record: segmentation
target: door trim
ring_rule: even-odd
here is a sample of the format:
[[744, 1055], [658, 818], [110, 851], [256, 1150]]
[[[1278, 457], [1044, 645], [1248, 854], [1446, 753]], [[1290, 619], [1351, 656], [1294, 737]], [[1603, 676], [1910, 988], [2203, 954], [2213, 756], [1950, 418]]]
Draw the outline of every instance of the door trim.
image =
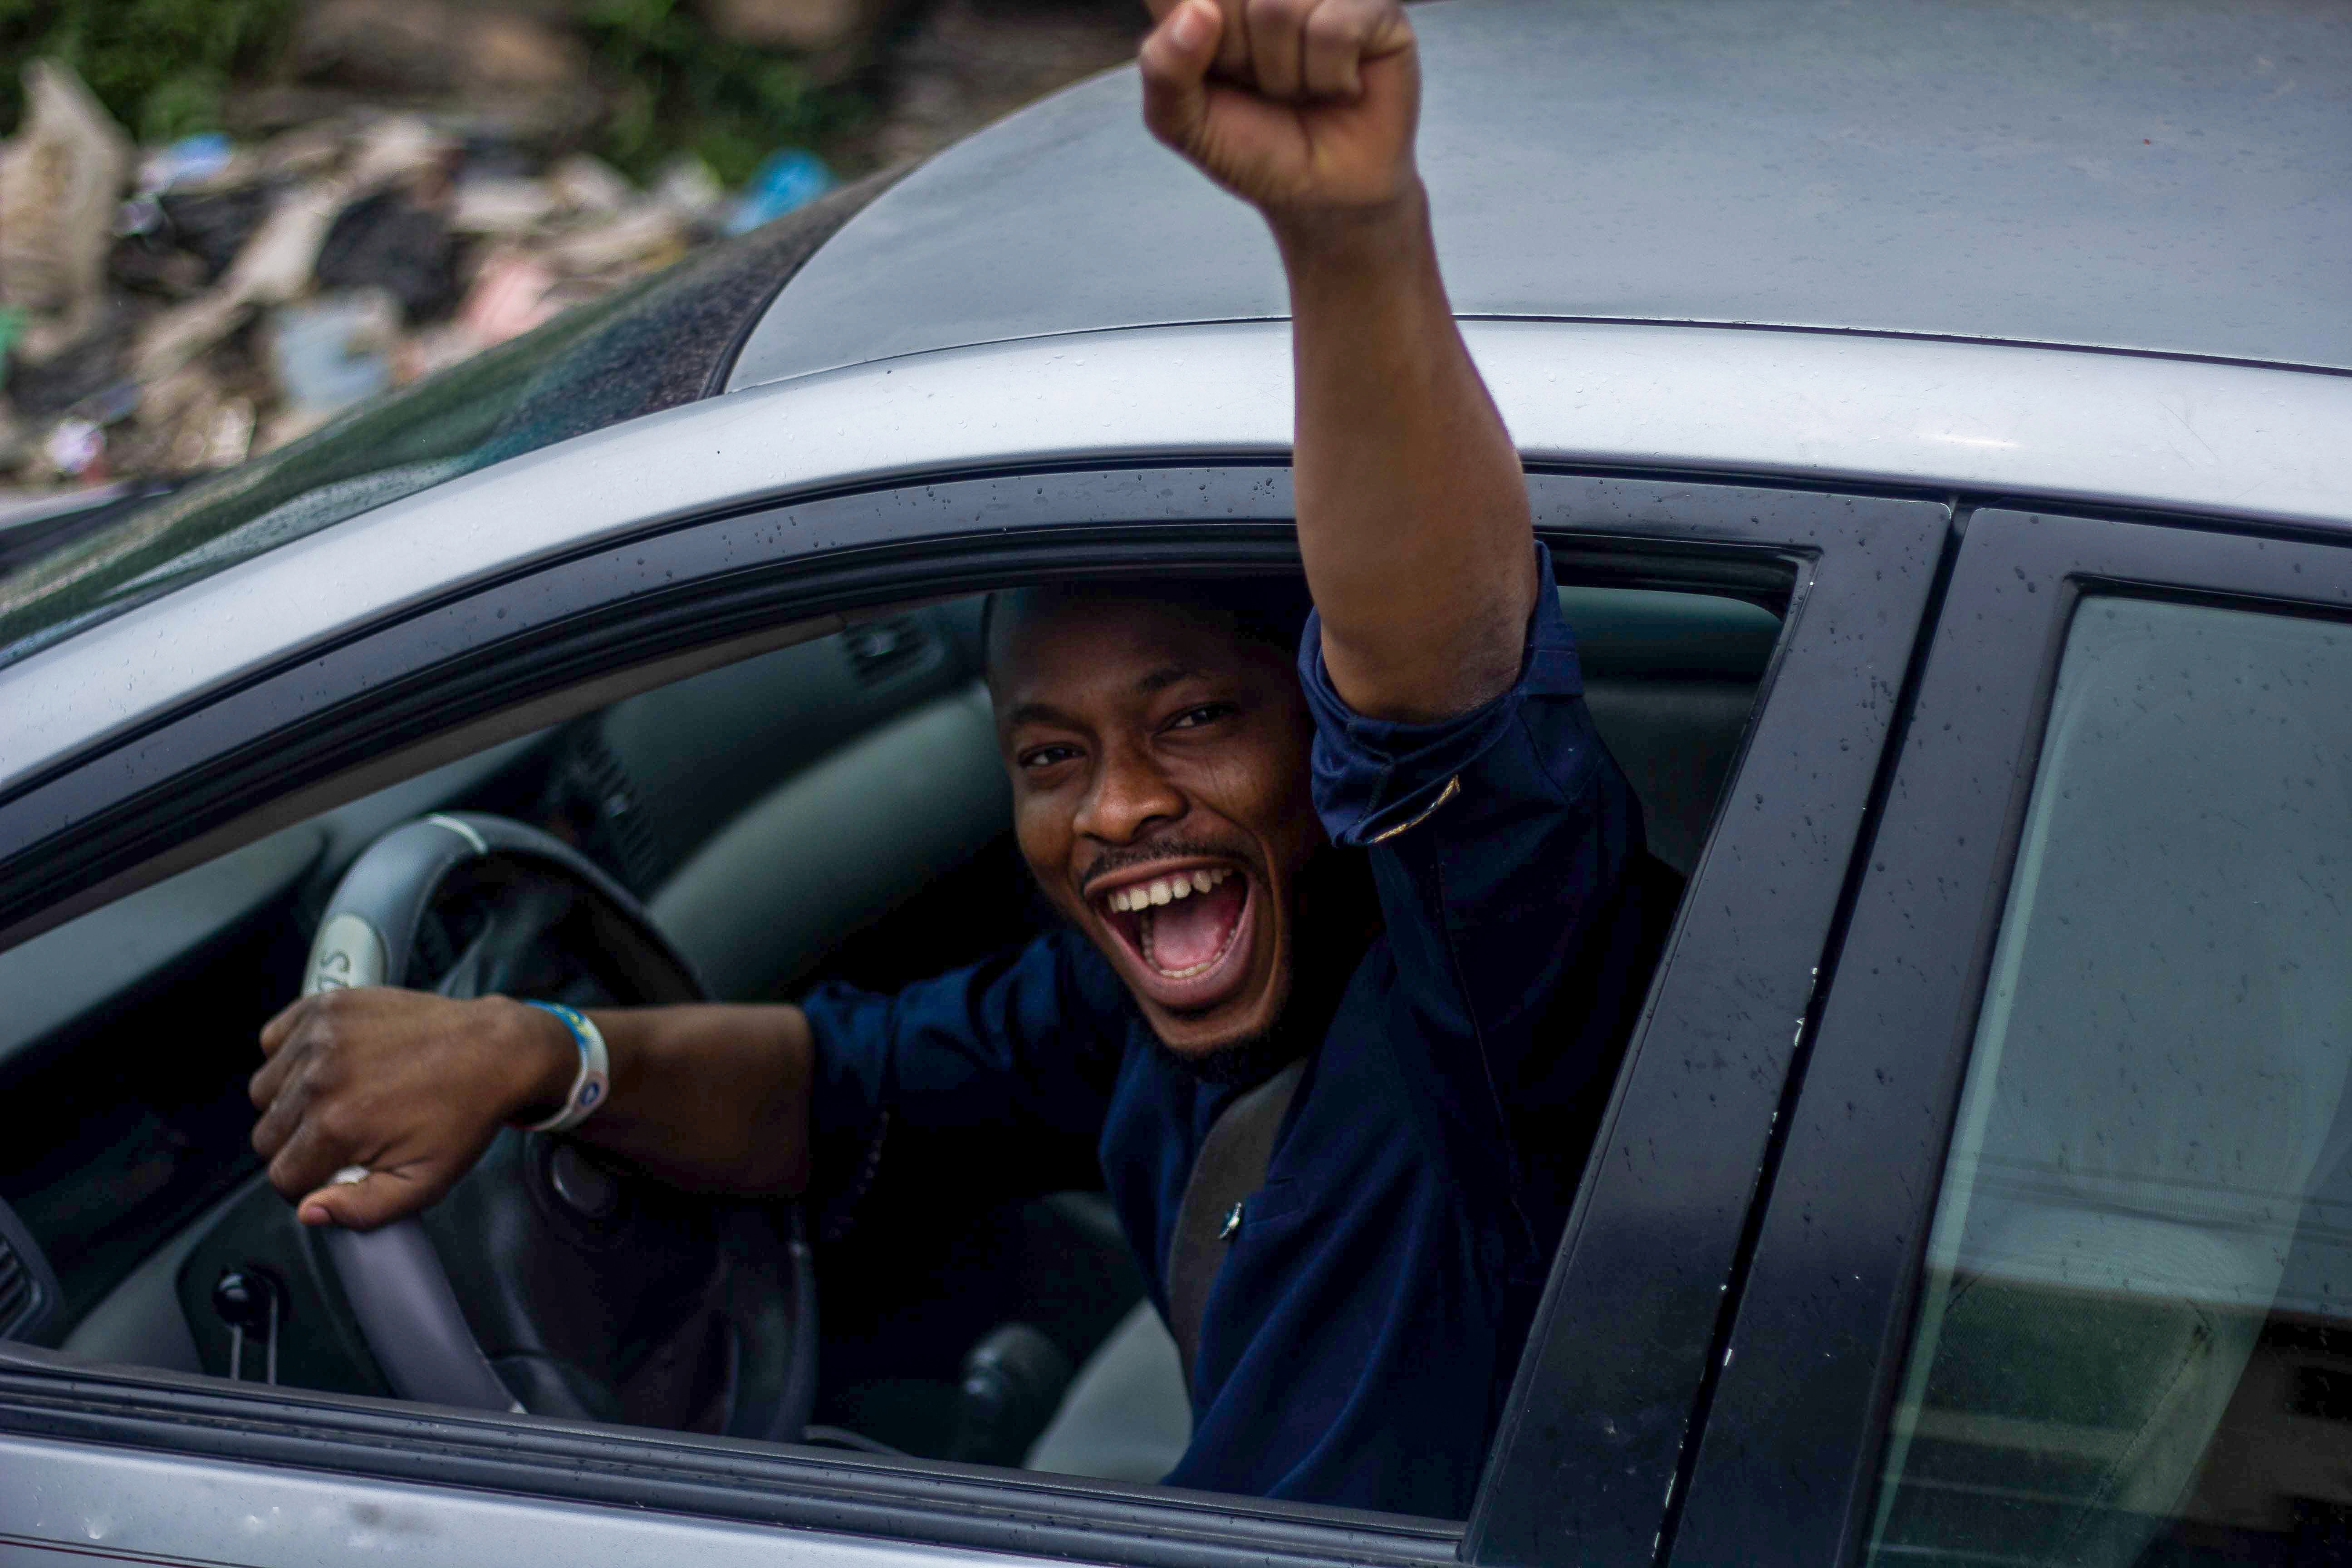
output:
[[1580, 1187], [1470, 1526], [1465, 1554], [1480, 1564], [1647, 1563], [1655, 1549], [1706, 1372], [1794, 1048], [1795, 1025], [1806, 1011], [1949, 529], [1950, 509], [1936, 501], [1783, 493], [1762, 496], [1715, 526], [1802, 552], [1800, 579], [1707, 843], [1692, 875]]

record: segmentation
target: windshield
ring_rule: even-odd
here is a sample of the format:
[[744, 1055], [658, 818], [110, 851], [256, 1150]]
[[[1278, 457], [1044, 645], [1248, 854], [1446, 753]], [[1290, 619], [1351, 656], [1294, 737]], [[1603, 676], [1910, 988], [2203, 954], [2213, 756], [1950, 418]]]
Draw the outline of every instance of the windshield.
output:
[[[187, 580], [452, 478], [601, 424], [572, 405], [581, 389], [563, 372], [565, 355], [636, 296], [633, 289], [569, 312], [543, 328], [345, 416], [270, 454], [140, 505], [0, 579], [0, 666], [16, 661], [94, 621], [124, 610]], [[563, 385], [564, 398], [547, 396], [551, 382]]]
[[804, 258], [895, 177], [895, 173], [862, 181], [621, 291], [568, 311], [538, 330], [355, 411], [279, 450], [153, 499], [94, 512], [11, 571], [0, 563], [0, 668], [99, 621], [278, 545], [510, 457], [703, 396], [715, 390], [746, 328]]

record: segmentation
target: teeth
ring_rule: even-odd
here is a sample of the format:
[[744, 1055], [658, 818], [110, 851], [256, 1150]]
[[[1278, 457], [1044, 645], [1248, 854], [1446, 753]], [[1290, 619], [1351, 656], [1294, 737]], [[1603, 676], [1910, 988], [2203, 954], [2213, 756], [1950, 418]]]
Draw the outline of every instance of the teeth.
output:
[[1149, 882], [1112, 890], [1105, 900], [1111, 912], [1130, 912], [1164, 905], [1199, 892], [1208, 892], [1233, 876], [1231, 868], [1198, 868], [1152, 879]]

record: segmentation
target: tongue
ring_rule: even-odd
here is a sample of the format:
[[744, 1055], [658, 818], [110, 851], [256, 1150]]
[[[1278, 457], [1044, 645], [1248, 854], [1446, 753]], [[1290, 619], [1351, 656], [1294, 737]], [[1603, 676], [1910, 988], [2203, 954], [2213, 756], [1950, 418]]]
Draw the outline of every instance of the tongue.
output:
[[1154, 965], [1164, 972], [1178, 973], [1208, 962], [1218, 955], [1239, 919], [1245, 897], [1246, 883], [1236, 875], [1205, 894], [1199, 893], [1152, 910], [1149, 952]]

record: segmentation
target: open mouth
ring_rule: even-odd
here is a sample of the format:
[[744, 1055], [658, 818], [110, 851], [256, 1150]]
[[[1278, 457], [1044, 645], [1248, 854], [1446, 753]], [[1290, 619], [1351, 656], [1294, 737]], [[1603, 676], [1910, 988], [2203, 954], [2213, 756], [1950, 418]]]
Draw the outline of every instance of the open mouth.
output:
[[1235, 956], [1243, 952], [1253, 904], [1250, 877], [1232, 866], [1197, 866], [1139, 876], [1092, 898], [1092, 903], [1131, 958], [1142, 989], [1150, 998], [1173, 1009], [1192, 1010], [1215, 1005], [1243, 976]]

